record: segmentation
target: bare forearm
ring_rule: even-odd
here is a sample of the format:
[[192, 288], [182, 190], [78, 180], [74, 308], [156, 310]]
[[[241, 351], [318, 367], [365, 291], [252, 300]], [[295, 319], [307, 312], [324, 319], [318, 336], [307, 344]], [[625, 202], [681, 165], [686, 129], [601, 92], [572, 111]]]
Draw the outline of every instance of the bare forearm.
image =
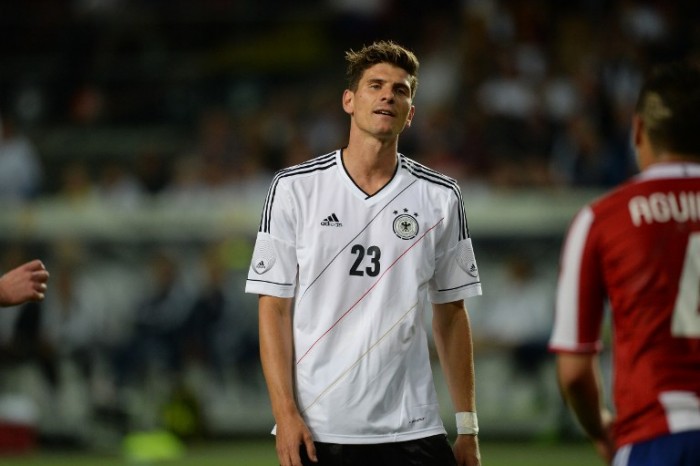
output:
[[599, 400], [590, 389], [590, 387], [583, 387], [573, 386], [564, 391], [564, 397], [587, 435], [593, 439], [600, 439], [604, 438], [605, 434], [604, 422]]
[[261, 361], [268, 389], [276, 425], [276, 446], [278, 458], [281, 466], [301, 465], [299, 446], [303, 445], [309, 458], [316, 462], [316, 453], [312, 435], [305, 422], [297, 406], [294, 394], [293, 369], [293, 340], [291, 299], [278, 298], [267, 296], [259, 296], [259, 328]]
[[296, 413], [297, 409], [294, 396], [292, 373], [293, 353], [290, 303], [285, 300], [261, 295], [259, 305], [259, 333], [261, 362], [270, 397], [274, 419]]
[[597, 365], [597, 359], [588, 355], [562, 354], [557, 357], [557, 368], [561, 392], [564, 399], [589, 437], [593, 439], [603, 439], [607, 437], [607, 425], [610, 419], [606, 419], [607, 411], [604, 406], [600, 375]]
[[475, 394], [475, 379], [473, 359], [473, 351], [470, 326], [467, 312], [462, 303], [459, 302], [436, 306], [434, 310], [433, 331], [436, 347], [454, 407], [456, 411], [476, 411]]
[[[474, 416], [470, 422], [470, 426], [458, 426], [458, 435], [453, 447], [456, 462], [458, 466], [480, 466], [480, 456], [478, 440], [476, 434], [478, 430], [475, 414], [467, 414], [476, 412], [475, 391], [475, 379], [473, 359], [473, 351], [470, 325], [468, 315], [462, 301], [433, 306], [433, 332], [437, 351], [450, 393], [455, 411], [464, 416]], [[465, 427], [468, 427], [469, 431], [459, 431]]]

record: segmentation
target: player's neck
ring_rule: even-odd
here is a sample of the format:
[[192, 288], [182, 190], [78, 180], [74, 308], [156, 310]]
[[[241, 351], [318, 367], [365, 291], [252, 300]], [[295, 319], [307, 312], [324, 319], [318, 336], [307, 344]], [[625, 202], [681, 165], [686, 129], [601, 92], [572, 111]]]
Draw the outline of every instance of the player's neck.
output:
[[656, 164], [671, 163], [700, 163], [700, 157], [693, 154], [684, 154], [667, 151], [660, 151], [660, 152], [653, 154], [653, 156], [646, 164], [646, 166], [642, 165], [641, 169], [643, 169]]
[[397, 161], [397, 153], [395, 145], [389, 147], [385, 146], [379, 147], [360, 147], [350, 144], [342, 152], [343, 164], [349, 175], [357, 185], [366, 193], [371, 195], [377, 192], [385, 186], [391, 179], [395, 173]]

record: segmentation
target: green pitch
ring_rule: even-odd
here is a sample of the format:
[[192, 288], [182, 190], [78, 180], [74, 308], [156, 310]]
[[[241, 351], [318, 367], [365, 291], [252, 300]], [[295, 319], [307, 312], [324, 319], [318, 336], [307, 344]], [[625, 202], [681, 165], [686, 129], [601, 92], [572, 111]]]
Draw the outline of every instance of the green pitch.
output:
[[[141, 462], [130, 460], [114, 455], [38, 452], [20, 457], [0, 456], [0, 464], [7, 466], [137, 466], [277, 466], [273, 443], [269, 440], [242, 441], [235, 441], [206, 445], [188, 447], [180, 458], [147, 462]], [[586, 443], [545, 444], [541, 443], [507, 443], [491, 441], [481, 441], [482, 466], [602, 466], [603, 462], [598, 459], [590, 445]]]

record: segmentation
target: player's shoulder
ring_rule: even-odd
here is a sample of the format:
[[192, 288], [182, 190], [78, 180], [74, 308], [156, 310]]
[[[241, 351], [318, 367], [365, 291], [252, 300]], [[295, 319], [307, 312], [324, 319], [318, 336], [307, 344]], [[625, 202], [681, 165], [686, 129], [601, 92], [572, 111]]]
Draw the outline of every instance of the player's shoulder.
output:
[[460, 188], [457, 180], [447, 175], [414, 160], [400, 153], [399, 158], [400, 169], [404, 170], [419, 181], [427, 184], [431, 189], [438, 190], [443, 190], [456, 193], [461, 198]]
[[302, 177], [312, 176], [337, 165], [337, 151], [333, 151], [326, 154], [315, 157], [304, 162], [281, 169], [276, 172], [273, 177], [272, 184], [276, 184]]
[[601, 194], [589, 203], [590, 208], [595, 211], [605, 210], [617, 207], [619, 205], [626, 202], [639, 188], [639, 184], [637, 180], [633, 178]]
[[679, 180], [700, 179], [700, 165], [694, 165], [694, 173], [685, 173], [688, 169], [682, 164], [660, 164], [638, 173], [616, 187], [603, 194], [589, 204], [594, 211], [607, 211], [622, 208], [626, 209], [630, 200], [642, 196], [648, 196], [658, 192], [669, 192], [680, 189]]

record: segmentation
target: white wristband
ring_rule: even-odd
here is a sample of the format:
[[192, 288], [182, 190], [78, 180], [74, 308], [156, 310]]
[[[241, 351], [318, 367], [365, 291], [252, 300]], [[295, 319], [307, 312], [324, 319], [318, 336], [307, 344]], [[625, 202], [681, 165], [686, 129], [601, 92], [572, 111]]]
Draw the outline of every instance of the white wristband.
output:
[[476, 412], [459, 412], [455, 414], [456, 418], [457, 434], [473, 435], [477, 435], [479, 432], [478, 421]]

